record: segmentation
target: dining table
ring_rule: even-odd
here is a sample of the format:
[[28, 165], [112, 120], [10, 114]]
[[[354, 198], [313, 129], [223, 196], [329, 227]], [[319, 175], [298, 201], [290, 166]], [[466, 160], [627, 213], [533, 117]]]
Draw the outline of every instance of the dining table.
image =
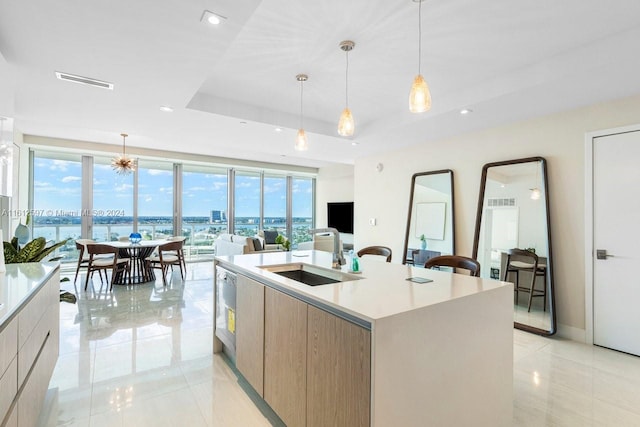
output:
[[[168, 242], [164, 239], [159, 239], [155, 240], [141, 240], [140, 242], [122, 241], [112, 241], [103, 243], [119, 249], [119, 258], [130, 258], [131, 274], [130, 279], [132, 284], [140, 284], [155, 280], [155, 275], [153, 269], [148, 266], [145, 261], [159, 245]], [[114, 284], [126, 285], [128, 282], [125, 277], [122, 275], [115, 279]]]

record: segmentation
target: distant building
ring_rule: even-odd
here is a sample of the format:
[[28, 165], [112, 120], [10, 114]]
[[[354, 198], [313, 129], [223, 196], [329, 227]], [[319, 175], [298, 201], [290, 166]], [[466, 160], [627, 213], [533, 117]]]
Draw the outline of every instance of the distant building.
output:
[[211, 210], [210, 215], [210, 223], [219, 223], [226, 222], [227, 220], [225, 211], [217, 210]]

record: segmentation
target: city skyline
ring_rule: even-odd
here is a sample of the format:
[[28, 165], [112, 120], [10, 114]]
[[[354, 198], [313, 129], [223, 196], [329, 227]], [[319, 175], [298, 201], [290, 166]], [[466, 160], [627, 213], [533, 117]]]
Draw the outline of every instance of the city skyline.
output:
[[[81, 211], [82, 176], [80, 156], [74, 161], [35, 156], [34, 175], [34, 212], [48, 213]], [[182, 209], [183, 217], [209, 217], [211, 210], [227, 211], [227, 177], [226, 170], [219, 169], [220, 173], [206, 173], [191, 171], [185, 166], [183, 173]], [[133, 216], [133, 175], [120, 176], [113, 171], [109, 163], [110, 159], [95, 157], [93, 172], [93, 212], [117, 216]], [[173, 168], [171, 164], [140, 161], [138, 171], [138, 217], [164, 216], [173, 217]], [[258, 173], [237, 171], [236, 175], [235, 202], [236, 217], [258, 217], [260, 202], [260, 177]], [[264, 217], [286, 217], [286, 176], [264, 176]], [[293, 178], [293, 217], [308, 218], [313, 216], [312, 179]]]

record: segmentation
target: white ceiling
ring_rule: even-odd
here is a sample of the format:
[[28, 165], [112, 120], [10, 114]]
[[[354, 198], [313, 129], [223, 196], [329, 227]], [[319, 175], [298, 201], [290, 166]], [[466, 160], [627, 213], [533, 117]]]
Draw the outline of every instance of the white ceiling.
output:
[[[127, 145], [307, 166], [320, 166], [333, 162], [352, 163], [356, 158], [522, 119], [640, 93], [640, 0], [536, 0], [428, 0], [423, 3], [422, 71], [432, 90], [433, 110], [419, 115], [408, 113], [408, 92], [417, 68], [417, 4], [411, 0], [245, 0], [97, 1], [75, 0], [0, 1], [0, 51], [13, 75], [16, 127], [27, 134], [119, 144], [121, 131], [130, 134]], [[337, 119], [344, 106], [345, 53], [338, 48], [340, 40], [352, 39], [357, 45], [350, 55], [349, 103], [356, 121], [356, 134], [351, 140], [336, 136]], [[293, 151], [294, 136], [299, 124], [300, 88], [294, 76], [303, 72], [310, 76], [304, 87], [304, 128], [309, 132], [309, 151], [300, 153]], [[113, 82], [114, 92], [56, 80], [55, 70]], [[227, 17], [225, 24], [214, 28], [199, 22], [205, 8]], [[467, 106], [475, 113], [462, 117], [457, 111]], [[172, 105], [174, 113], [160, 112], [159, 105]]]

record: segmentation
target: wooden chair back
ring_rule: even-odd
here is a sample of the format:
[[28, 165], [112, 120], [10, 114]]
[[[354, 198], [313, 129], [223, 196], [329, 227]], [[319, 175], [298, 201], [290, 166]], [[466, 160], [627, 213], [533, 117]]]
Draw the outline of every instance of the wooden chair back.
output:
[[390, 248], [383, 246], [371, 246], [360, 249], [357, 253], [358, 257], [362, 257], [364, 255], [375, 255], [382, 256], [386, 257], [386, 262], [391, 262], [392, 256], [392, 251]]
[[428, 259], [424, 265], [425, 268], [442, 267], [460, 268], [468, 270], [471, 276], [480, 277], [480, 264], [474, 259], [467, 257], [455, 255], [443, 255]]

